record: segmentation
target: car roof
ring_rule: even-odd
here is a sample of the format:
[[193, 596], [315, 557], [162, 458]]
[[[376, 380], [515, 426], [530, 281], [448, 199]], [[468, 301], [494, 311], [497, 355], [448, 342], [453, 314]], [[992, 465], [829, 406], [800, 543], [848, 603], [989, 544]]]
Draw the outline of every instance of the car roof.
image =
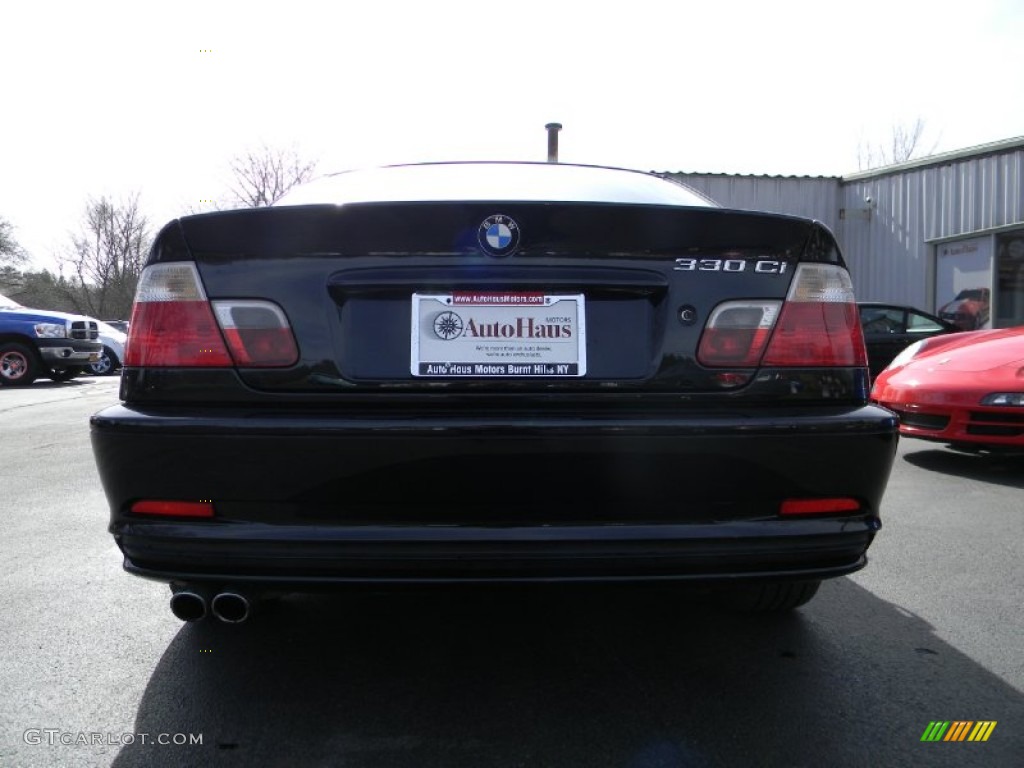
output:
[[857, 301], [858, 307], [872, 309], [870, 308], [883, 309], [888, 308], [893, 309], [904, 310], [924, 316], [950, 328], [956, 328], [954, 324], [940, 317], [935, 313], [910, 305], [889, 302], [871, 301]]
[[870, 301], [857, 301], [857, 306], [868, 308], [890, 308], [910, 311], [924, 315], [935, 317], [934, 313], [928, 311], [912, 305], [903, 304], [892, 302]]
[[874, 307], [888, 307], [904, 309], [912, 309], [916, 311], [924, 311], [910, 305], [902, 304], [895, 302], [869, 301], [859, 301], [856, 303], [861, 306]]
[[325, 176], [294, 188], [275, 203], [274, 207], [319, 204], [336, 204], [379, 202], [464, 201], [548, 201], [662, 205], [694, 207], [718, 207], [716, 203], [696, 190], [648, 172], [605, 166], [545, 162], [463, 161], [393, 165], [346, 171]]

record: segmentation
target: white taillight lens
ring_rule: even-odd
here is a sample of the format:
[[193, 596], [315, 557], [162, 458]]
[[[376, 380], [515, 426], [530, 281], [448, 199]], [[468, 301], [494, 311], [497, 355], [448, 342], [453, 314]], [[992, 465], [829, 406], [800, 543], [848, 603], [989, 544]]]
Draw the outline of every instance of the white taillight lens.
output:
[[752, 367], [758, 365], [777, 317], [782, 302], [775, 300], [761, 301], [737, 301], [725, 302], [714, 309], [708, 319], [698, 350], [698, 361], [703, 365], [711, 367]]
[[194, 262], [179, 262], [152, 265], [145, 268], [140, 278], [135, 298], [136, 303], [191, 301], [206, 301], [206, 296]]
[[208, 300], [195, 264], [190, 262], [148, 265], [141, 275], [130, 324], [130, 332], [125, 355], [125, 365], [129, 367], [266, 367], [291, 365], [298, 359], [297, 350], [288, 321], [282, 310], [271, 302], [247, 300], [219, 300], [213, 304]]
[[851, 280], [847, 271], [838, 265], [828, 264], [801, 264], [797, 269], [786, 300], [762, 361], [763, 365], [786, 367], [796, 366], [813, 367], [853, 366], [860, 367], [868, 365], [862, 329]]
[[852, 282], [846, 269], [833, 264], [823, 264], [805, 263], [798, 266], [787, 297], [787, 302], [854, 303], [855, 299]]

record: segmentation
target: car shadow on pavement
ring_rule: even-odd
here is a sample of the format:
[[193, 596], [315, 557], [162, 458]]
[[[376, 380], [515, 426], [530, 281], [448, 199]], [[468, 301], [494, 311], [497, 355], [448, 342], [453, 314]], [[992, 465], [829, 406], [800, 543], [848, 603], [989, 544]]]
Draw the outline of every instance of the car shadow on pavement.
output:
[[[122, 747], [114, 766], [245, 765], [288, 766], [568, 766], [645, 768], [691, 766], [1017, 765], [1024, 748], [1024, 694], [938, 637], [928, 623], [844, 578], [825, 583], [814, 602], [784, 617], [730, 614], [665, 589], [519, 589], [396, 595], [293, 595], [271, 604], [242, 626], [205, 621], [181, 627], [153, 672], [137, 712], [136, 732], [202, 735], [202, 746], [133, 745]], [[995, 720], [999, 724], [987, 743], [921, 743], [924, 730], [935, 720]]]
[[39, 379], [29, 385], [33, 389], [65, 389], [69, 387], [83, 386], [84, 384], [88, 383], [88, 379], [73, 378], [62, 382], [53, 381], [48, 379]]
[[1024, 488], [1024, 454], [980, 454], [962, 453], [947, 449], [930, 449], [904, 453], [904, 460], [924, 470], [962, 477], [967, 479], [1019, 488]]

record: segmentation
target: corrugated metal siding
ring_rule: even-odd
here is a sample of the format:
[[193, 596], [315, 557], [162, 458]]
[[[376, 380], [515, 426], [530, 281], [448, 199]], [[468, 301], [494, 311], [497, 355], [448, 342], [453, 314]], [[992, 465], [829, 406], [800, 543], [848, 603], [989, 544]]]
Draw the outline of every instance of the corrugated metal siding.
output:
[[922, 195], [923, 179], [920, 175], [903, 174], [882, 179], [866, 180], [843, 186], [843, 217], [837, 231], [842, 250], [850, 268], [857, 297], [863, 300], [888, 301], [911, 304], [923, 308], [928, 280], [928, 265], [923, 246], [922, 222], [926, 217], [920, 208], [926, 198]]
[[[998, 154], [962, 159], [939, 165], [912, 168], [902, 172], [885, 172], [870, 178], [861, 177], [841, 184], [844, 215], [836, 231], [851, 270], [858, 297], [867, 300], [894, 301], [933, 310], [933, 241], [974, 235], [994, 229], [1024, 222], [1024, 148]], [[873, 198], [870, 207], [865, 202], [868, 197]]]
[[971, 236], [1016, 224], [1024, 226], [1024, 146], [1019, 139], [980, 148], [976, 155], [963, 151], [855, 175], [849, 178], [733, 176], [721, 174], [668, 173], [660, 174], [692, 186], [726, 207], [801, 215], [822, 221], [835, 232], [850, 269], [858, 299], [903, 303], [933, 310], [933, 240]]

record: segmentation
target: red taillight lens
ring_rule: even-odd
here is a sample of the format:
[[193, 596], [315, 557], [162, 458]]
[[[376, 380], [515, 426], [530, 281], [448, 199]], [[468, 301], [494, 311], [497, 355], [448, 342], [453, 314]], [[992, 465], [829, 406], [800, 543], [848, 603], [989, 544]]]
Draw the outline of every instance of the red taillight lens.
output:
[[214, 311], [227, 340], [231, 353], [240, 366], [279, 367], [293, 365], [298, 358], [298, 351], [287, 319], [282, 310], [271, 302], [231, 300], [213, 302]]
[[130, 509], [131, 513], [159, 516], [177, 517], [210, 518], [214, 516], [213, 503], [208, 501], [191, 502], [187, 501], [152, 500], [140, 500], [133, 503]]
[[170, 367], [174, 366], [231, 367], [233, 363], [207, 301], [170, 301], [136, 302], [133, 308], [129, 339], [126, 347], [125, 362], [126, 367]]
[[867, 366], [867, 358], [862, 329], [849, 274], [844, 268], [829, 264], [802, 264], [798, 268], [767, 350], [762, 361], [762, 365], [779, 366]]
[[855, 304], [801, 302], [787, 303], [783, 310], [771, 342], [763, 360], [764, 365], [781, 366], [866, 366], [866, 354], [858, 312]]
[[298, 360], [298, 352], [288, 320], [281, 309], [271, 302], [248, 300], [228, 300], [208, 301], [195, 264], [190, 261], [150, 265], [143, 271], [135, 299], [125, 357], [125, 367], [276, 367], [292, 365]]
[[780, 514], [788, 516], [797, 515], [846, 513], [859, 511], [861, 507], [858, 501], [852, 498], [842, 497], [835, 498], [797, 499], [785, 499], [780, 506]]

